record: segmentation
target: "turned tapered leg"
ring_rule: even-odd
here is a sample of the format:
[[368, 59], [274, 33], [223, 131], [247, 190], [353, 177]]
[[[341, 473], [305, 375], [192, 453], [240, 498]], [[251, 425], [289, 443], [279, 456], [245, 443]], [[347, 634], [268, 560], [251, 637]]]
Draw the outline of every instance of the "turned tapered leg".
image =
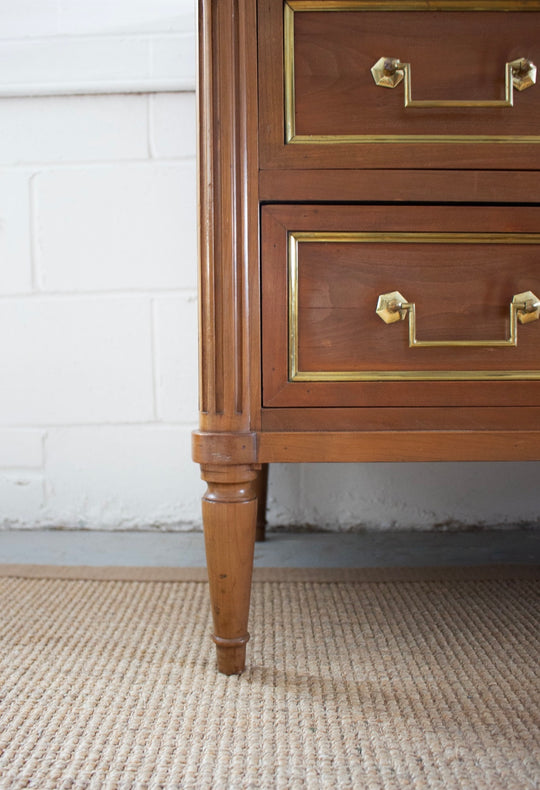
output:
[[268, 472], [269, 464], [263, 464], [257, 476], [255, 483], [257, 502], [256, 541], [265, 541], [267, 519], [266, 518], [267, 498]]
[[250, 639], [247, 629], [249, 610], [257, 511], [257, 503], [255, 485], [257, 471], [249, 466], [201, 466], [202, 476], [209, 488], [203, 498], [203, 519], [211, 602], [214, 626], [213, 638], [217, 648], [218, 671], [228, 675], [241, 673], [245, 667], [246, 642]]

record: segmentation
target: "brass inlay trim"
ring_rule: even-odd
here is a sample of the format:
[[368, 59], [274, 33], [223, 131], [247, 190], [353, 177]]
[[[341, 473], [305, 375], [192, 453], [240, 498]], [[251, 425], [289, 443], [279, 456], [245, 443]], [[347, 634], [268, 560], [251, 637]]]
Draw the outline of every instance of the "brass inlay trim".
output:
[[428, 370], [424, 371], [383, 371], [359, 373], [358, 371], [345, 371], [331, 372], [317, 371], [313, 372], [305, 371], [300, 371], [289, 381], [298, 382], [360, 382], [391, 381], [395, 382], [404, 381], [497, 381], [540, 380], [540, 371], [521, 370], [511, 371], [485, 370], [481, 371], [464, 371], [460, 370], [436, 371]]
[[296, 139], [295, 130], [295, 67], [294, 58], [295, 54], [294, 49], [294, 9], [286, 2], [284, 8], [284, 75], [285, 83], [284, 87], [285, 105], [285, 128], [286, 142], [290, 142]]
[[540, 0], [286, 0], [286, 4], [294, 11], [350, 11], [359, 10], [382, 11], [505, 11], [540, 11]]
[[[450, 0], [404, 0], [406, 2], [361, 0], [287, 0], [284, 4], [284, 94], [285, 144], [341, 145], [346, 144], [396, 144], [400, 143], [421, 144], [487, 144], [540, 144], [540, 135], [444, 135], [368, 134], [296, 134], [295, 70], [294, 43], [294, 14], [298, 12], [319, 11], [453, 11], [540, 11], [540, 0], [535, 0], [511, 3], [506, 0], [464, 0], [457, 2]], [[441, 102], [441, 106], [448, 106], [448, 102]]]
[[385, 231], [370, 232], [342, 231], [290, 231], [289, 235], [299, 242], [327, 242], [342, 243], [353, 242], [418, 243], [469, 244], [540, 244], [540, 233], [454, 232], [441, 232], [407, 231], [403, 232]]
[[463, 370], [333, 371], [307, 371], [299, 369], [299, 334], [298, 330], [299, 302], [298, 284], [299, 244], [303, 242], [328, 243], [419, 243], [452, 244], [523, 244], [540, 245], [540, 233], [480, 233], [398, 232], [365, 232], [289, 231], [287, 243], [288, 255], [288, 306], [289, 328], [288, 334], [289, 380], [293, 382], [336, 382], [405, 381], [481, 381], [540, 380], [540, 370]]
[[483, 144], [487, 143], [536, 144], [540, 143], [540, 135], [529, 136], [473, 135], [462, 136], [458, 135], [410, 135], [406, 136], [400, 135], [294, 135], [286, 139], [286, 144], [325, 144], [323, 145], [361, 143], [365, 144], [382, 143], [393, 143], [440, 144], [455, 143], [466, 144], [479, 143]]

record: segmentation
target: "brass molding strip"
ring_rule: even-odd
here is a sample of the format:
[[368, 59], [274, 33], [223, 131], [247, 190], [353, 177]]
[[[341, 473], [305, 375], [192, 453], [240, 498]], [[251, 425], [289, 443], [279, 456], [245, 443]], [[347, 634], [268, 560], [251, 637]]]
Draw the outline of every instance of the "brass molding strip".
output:
[[398, 232], [346, 232], [288, 231], [288, 309], [289, 327], [288, 334], [289, 382], [360, 382], [393, 381], [483, 381], [540, 380], [540, 370], [444, 370], [350, 371], [301, 371], [298, 366], [299, 348], [298, 319], [299, 307], [298, 280], [299, 244], [303, 242], [328, 243], [430, 243], [453, 244], [517, 244], [540, 245], [540, 233], [480, 233]]
[[285, 131], [286, 143], [296, 140], [295, 127], [295, 83], [294, 42], [294, 9], [286, 2], [284, 8], [284, 78], [285, 82], [284, 87], [285, 109]]
[[287, 0], [284, 4], [284, 94], [285, 144], [339, 145], [348, 144], [397, 144], [401, 143], [420, 144], [540, 144], [540, 135], [368, 135], [354, 134], [350, 135], [296, 134], [295, 101], [294, 15], [297, 12], [320, 11], [494, 11], [502, 12], [515, 11], [540, 11], [540, 0], [521, 0], [521, 2], [510, 2], [506, 0], [463, 0], [459, 3], [454, 0], [405, 0], [401, 3], [394, 0], [315, 0]]
[[540, 0], [286, 0], [286, 4], [294, 11], [347, 11], [362, 10], [385, 11], [499, 11], [505, 12], [516, 11], [540, 11]]
[[324, 242], [345, 243], [349, 242], [392, 243], [408, 243], [481, 244], [540, 244], [540, 233], [456, 232], [398, 231], [377, 231], [373, 232], [343, 231], [289, 231], [289, 236], [294, 238], [298, 242]]
[[299, 341], [298, 334], [298, 302], [299, 298], [298, 291], [298, 248], [299, 242], [306, 240], [301, 238], [302, 234], [290, 232], [288, 234], [288, 252], [287, 261], [289, 277], [288, 290], [288, 328], [289, 336], [288, 340], [289, 362], [289, 380], [295, 381], [300, 373], [298, 369], [298, 345]]
[[[494, 144], [503, 143], [520, 144], [524, 143], [535, 144], [540, 143], [540, 135], [525, 136], [519, 135], [506, 136], [468, 135], [439, 135], [410, 135], [406, 136], [398, 135], [297, 135], [293, 132], [291, 136], [286, 138], [286, 144], [322, 144], [326, 145], [356, 143], [370, 144], [377, 143], [395, 143], [438, 144], [457, 143], [461, 144], [480, 143], [489, 143]], [[287, 115], [287, 135], [290, 131], [290, 117]]]
[[436, 370], [414, 371], [401, 370], [397, 371], [368, 371], [364, 372], [352, 371], [299, 371], [289, 380], [295, 382], [349, 382], [400, 381], [487, 381], [540, 380], [540, 371], [522, 370], [511, 371], [497, 370], [468, 371], [454, 370], [440, 371]]

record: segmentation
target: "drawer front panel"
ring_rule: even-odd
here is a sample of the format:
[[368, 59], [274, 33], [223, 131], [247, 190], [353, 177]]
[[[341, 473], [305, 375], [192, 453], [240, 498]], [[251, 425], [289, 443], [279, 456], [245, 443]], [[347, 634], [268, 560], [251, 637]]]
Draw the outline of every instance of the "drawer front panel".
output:
[[[265, 404], [270, 405], [381, 405], [381, 393], [386, 404], [403, 405], [412, 397], [425, 405], [470, 403], [470, 398], [493, 403], [498, 389], [507, 402], [510, 383], [522, 399], [540, 397], [540, 309], [535, 307], [540, 289], [540, 210], [534, 209], [466, 208], [276, 206], [263, 208], [263, 347]], [[383, 318], [375, 312], [379, 301]]]
[[[534, 70], [525, 63], [540, 64], [540, 3], [503, 3], [489, 0], [437, 3], [437, 11], [427, 2], [399, 3], [352, 0], [336, 3], [331, 0], [290, 0], [281, 7], [274, 3], [263, 4], [261, 26], [280, 26], [275, 36], [266, 36], [262, 47], [261, 80], [262, 129], [266, 134], [271, 123], [273, 143], [265, 154], [287, 166], [326, 166], [351, 165], [351, 155], [359, 166], [427, 167], [447, 166], [450, 161], [465, 167], [537, 167], [540, 160], [540, 86], [533, 84]], [[377, 85], [371, 69], [380, 61], [376, 79], [393, 88]], [[283, 61], [282, 88], [275, 64]], [[273, 89], [264, 88], [265, 81], [279, 80]], [[513, 88], [513, 77], [521, 89]]]

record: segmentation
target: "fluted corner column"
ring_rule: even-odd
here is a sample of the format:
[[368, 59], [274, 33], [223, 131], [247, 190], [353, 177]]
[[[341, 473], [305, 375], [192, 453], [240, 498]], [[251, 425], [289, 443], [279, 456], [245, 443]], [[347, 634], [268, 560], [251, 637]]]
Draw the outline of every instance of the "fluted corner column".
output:
[[256, 0], [199, 0], [199, 183], [200, 409], [199, 430], [193, 433], [193, 459], [201, 465], [201, 475], [208, 485], [202, 506], [213, 618], [219, 670], [227, 674], [239, 673], [244, 669], [257, 506], [254, 484], [257, 474], [257, 417], [260, 406], [260, 364], [258, 272], [258, 194], [256, 40]]

